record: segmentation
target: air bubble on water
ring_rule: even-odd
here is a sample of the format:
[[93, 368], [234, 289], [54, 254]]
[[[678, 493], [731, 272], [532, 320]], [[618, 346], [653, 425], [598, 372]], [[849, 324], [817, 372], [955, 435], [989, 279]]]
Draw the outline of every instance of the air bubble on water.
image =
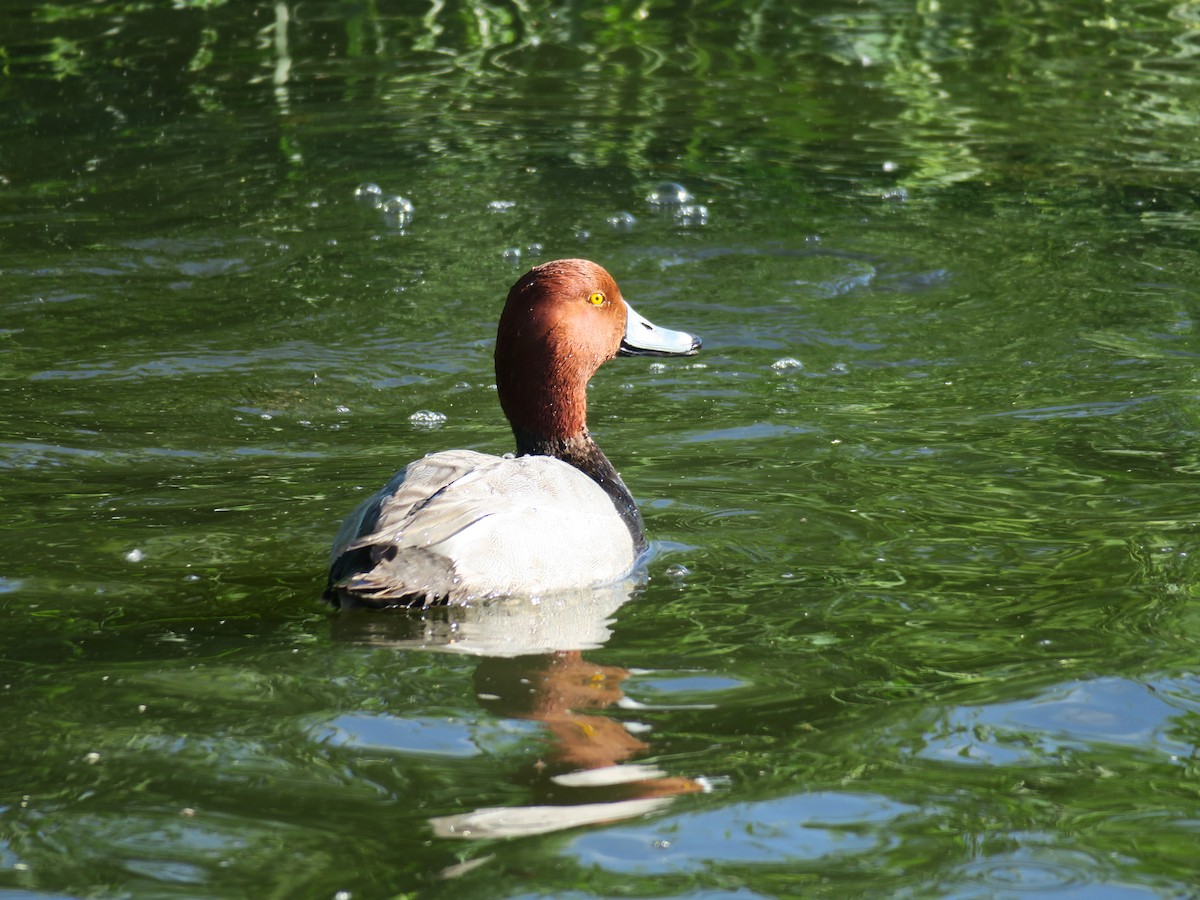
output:
[[520, 262], [523, 253], [519, 247], [508, 247], [502, 253], [502, 258], [507, 262], [514, 264], [516, 264]]
[[335, 407], [335, 412], [343, 414], [351, 412], [350, 411], [349, 407], [340, 404]]
[[686, 226], [701, 226], [707, 224], [709, 213], [707, 207], [701, 204], [686, 204], [678, 207], [674, 213], [674, 218], [677, 223]]
[[530, 256], [535, 258], [541, 256], [544, 251], [544, 245], [536, 242], [526, 246], [526, 253]]
[[689, 203], [693, 198], [690, 192], [680, 184], [672, 182], [663, 182], [654, 188], [646, 198], [647, 203], [652, 207], [659, 207], [678, 206]]
[[663, 363], [656, 362], [650, 364], [648, 368], [649, 372], [653, 374], [660, 374], [666, 371], [668, 367]]
[[673, 581], [681, 581], [691, 574], [690, 570], [685, 565], [679, 564], [675, 564], [668, 567], [665, 571], [666, 576]]
[[636, 218], [630, 213], [626, 211], [622, 211], [610, 216], [606, 220], [607, 224], [615, 230], [622, 231], [630, 231], [636, 223]]
[[906, 202], [909, 197], [907, 190], [903, 188], [898, 188], [886, 191], [881, 195], [881, 199], [888, 202], [901, 203]]
[[426, 429], [430, 430], [438, 428], [445, 424], [447, 417], [445, 414], [429, 410], [420, 410], [410, 415], [409, 420], [411, 424], [418, 428]]
[[795, 358], [789, 357], [778, 359], [773, 363], [771, 369], [778, 371], [785, 371], [795, 369], [803, 368], [803, 363]]
[[359, 201], [377, 207], [382, 203], [383, 197], [382, 190], [378, 184], [368, 182], [359, 185], [354, 192], [354, 198]]
[[144, 552], [138, 548], [134, 548], [126, 553], [124, 557], [127, 561], [135, 563], [143, 561], [145, 557]]
[[506, 211], [516, 207], [516, 202], [509, 200], [495, 200], [487, 203], [487, 208], [492, 211]]
[[402, 228], [412, 222], [415, 211], [412, 201], [402, 196], [396, 195], [388, 198], [381, 203], [380, 208], [385, 220], [389, 225]]
[[591, 232], [585, 229], [581, 229], [576, 232], [575, 238], [581, 242], [587, 241], [591, 236]]
[[890, 161], [886, 161], [882, 163], [882, 170], [886, 173], [893, 173], [899, 170], [899, 166], [896, 162]]
[[838, 362], [830, 366], [829, 371], [834, 374], [845, 374], [849, 372], [849, 367], [846, 363]]

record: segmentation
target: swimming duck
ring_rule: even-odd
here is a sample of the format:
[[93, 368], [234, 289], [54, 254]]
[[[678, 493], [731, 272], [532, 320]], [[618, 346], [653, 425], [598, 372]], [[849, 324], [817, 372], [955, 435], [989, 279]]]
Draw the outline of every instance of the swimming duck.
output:
[[616, 356], [688, 356], [699, 352], [701, 339], [687, 333], [659, 328], [631, 309], [611, 275], [596, 263], [576, 258], [539, 264], [512, 286], [499, 321], [495, 351], [496, 382], [500, 404], [514, 432], [517, 454], [501, 457], [463, 449], [432, 453], [408, 465], [347, 518], [334, 542], [326, 598], [339, 607], [423, 606], [505, 596], [540, 596], [613, 583], [628, 574], [647, 547], [641, 516], [625, 483], [586, 429], [586, 387], [600, 365]]

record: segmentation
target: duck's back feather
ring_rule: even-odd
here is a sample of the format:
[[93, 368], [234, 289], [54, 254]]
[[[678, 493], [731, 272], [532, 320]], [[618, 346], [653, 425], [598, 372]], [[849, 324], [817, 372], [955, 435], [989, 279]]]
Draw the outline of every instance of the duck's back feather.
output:
[[506, 595], [541, 595], [616, 581], [631, 569], [638, 553], [630, 530], [615, 511], [611, 497], [584, 473], [567, 463], [549, 456], [497, 457], [463, 449], [433, 453], [407, 466], [378, 493], [359, 506], [344, 523], [335, 542], [327, 597], [342, 605], [422, 605], [434, 602], [462, 603], [477, 598]]

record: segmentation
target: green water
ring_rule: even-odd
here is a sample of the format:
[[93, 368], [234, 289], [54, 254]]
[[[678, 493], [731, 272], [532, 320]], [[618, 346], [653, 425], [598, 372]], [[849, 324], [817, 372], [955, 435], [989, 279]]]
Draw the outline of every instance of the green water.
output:
[[[1200, 256], [1200, 7], [1188, 2], [668, 3], [35, 3], [18, 0], [0, 11], [0, 897], [100, 898], [1181, 897], [1200, 884], [1200, 604], [1197, 600]], [[591, 428], [639, 500], [654, 547], [646, 583], [568, 609], [524, 604], [449, 614], [337, 615], [319, 603], [329, 542], [343, 515], [407, 461], [437, 448], [511, 449], [490, 371], [494, 327], [506, 289], [530, 263], [584, 255], [607, 266], [641, 314], [705, 339], [695, 359], [613, 361], [591, 384]], [[353, 194], [364, 181], [412, 199], [416, 216], [402, 228]], [[707, 215], [652, 208], [645, 198], [663, 180], [683, 183]], [[597, 785], [577, 775], [609, 764], [625, 779]]]

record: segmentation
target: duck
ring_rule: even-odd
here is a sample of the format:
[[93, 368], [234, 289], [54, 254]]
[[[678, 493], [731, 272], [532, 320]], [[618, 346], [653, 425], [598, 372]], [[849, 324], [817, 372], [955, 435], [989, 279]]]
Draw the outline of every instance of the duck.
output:
[[433, 452], [409, 464], [347, 517], [333, 543], [325, 600], [340, 608], [377, 608], [464, 605], [499, 597], [540, 597], [610, 585], [628, 576], [648, 550], [642, 517], [627, 486], [587, 429], [587, 385], [601, 365], [618, 356], [686, 357], [700, 352], [702, 340], [687, 332], [660, 328], [633, 310], [611, 275], [600, 264], [584, 259], [558, 259], [534, 267], [518, 279], [509, 292], [499, 320], [494, 355], [497, 397], [515, 438], [515, 453], [500, 456], [464, 449]]

